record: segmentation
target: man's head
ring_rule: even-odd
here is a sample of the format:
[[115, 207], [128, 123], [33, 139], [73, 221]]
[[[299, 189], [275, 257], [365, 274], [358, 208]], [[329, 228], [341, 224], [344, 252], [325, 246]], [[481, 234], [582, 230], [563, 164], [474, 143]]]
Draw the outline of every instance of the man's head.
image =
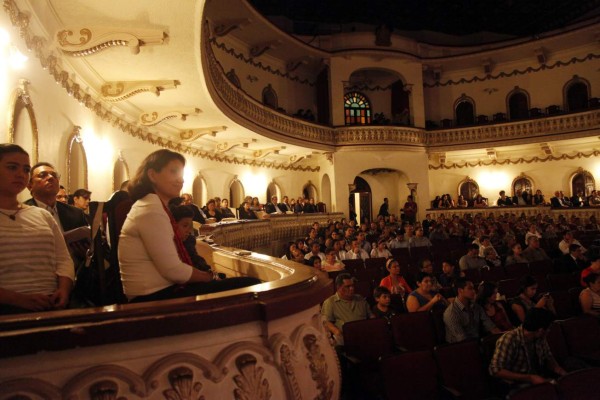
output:
[[30, 180], [28, 187], [31, 192], [33, 197], [38, 199], [42, 199], [46, 204], [53, 205], [56, 200], [56, 195], [60, 188], [60, 174], [57, 172], [52, 164], [45, 162], [41, 162], [36, 164], [32, 167]]
[[566, 231], [563, 235], [563, 239], [567, 242], [571, 242], [573, 240], [573, 236], [572, 232], [568, 231]]
[[476, 293], [473, 282], [464, 278], [457, 278], [454, 284], [455, 290], [456, 288], [458, 298], [463, 304], [468, 301], [469, 302], [474, 302], [476, 295]]
[[432, 261], [428, 259], [425, 259], [421, 261], [421, 271], [431, 275], [432, 273], [433, 275], [433, 265]]
[[339, 297], [344, 300], [352, 300], [354, 295], [355, 287], [355, 282], [353, 278], [350, 274], [346, 273], [342, 273], [337, 276], [335, 281], [336, 287], [336, 291]]
[[271, 201], [273, 204], [277, 204], [277, 201], [278, 199], [276, 195], [272, 195], [274, 196], [271, 196]]
[[581, 247], [581, 246], [576, 244], [573, 244], [569, 245], [569, 253], [572, 257], [576, 258], [580, 258], [582, 256]]
[[540, 246], [539, 239], [535, 236], [530, 236], [527, 240], [528, 247], [535, 248], [539, 248]]
[[467, 248], [467, 255], [474, 257], [478, 256], [479, 252], [479, 246], [476, 244], [470, 244]]
[[88, 209], [91, 198], [91, 196], [92, 192], [87, 190], [88, 189], [80, 188], [82, 189], [77, 189], [73, 194], [73, 198], [74, 206], [85, 211], [86, 210]]
[[454, 272], [455, 267], [453, 263], [451, 261], [447, 260], [446, 260], [442, 262], [442, 269], [443, 273], [449, 276], [453, 274]]
[[58, 192], [56, 195], [56, 201], [59, 201], [66, 204], [68, 203], [68, 196], [65, 188], [64, 188], [61, 184]]
[[535, 338], [539, 338], [543, 337], [554, 320], [554, 314], [550, 311], [546, 309], [542, 308], [533, 307], [526, 313], [524, 321], [522, 326], [525, 331], [532, 333]]
[[320, 246], [318, 242], [313, 242], [311, 246], [311, 252], [317, 256], [320, 251]]

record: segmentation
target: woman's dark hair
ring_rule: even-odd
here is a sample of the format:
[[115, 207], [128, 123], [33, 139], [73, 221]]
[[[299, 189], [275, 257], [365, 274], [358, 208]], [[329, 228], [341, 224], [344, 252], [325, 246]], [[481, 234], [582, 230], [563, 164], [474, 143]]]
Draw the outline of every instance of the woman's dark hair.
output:
[[311, 256], [306, 262], [307, 265], [313, 267], [314, 267], [315, 261], [318, 260], [321, 262], [321, 260], [319, 256]]
[[20, 153], [29, 156], [29, 154], [20, 146], [15, 144], [9, 143], [4, 143], [0, 144], [0, 161], [4, 155], [7, 154], [16, 153]]
[[428, 278], [426, 277], [432, 278], [432, 275], [421, 271], [422, 272], [417, 273], [416, 277], [415, 278], [416, 282], [421, 282], [424, 280], [422, 279]]
[[527, 288], [533, 286], [537, 284], [537, 281], [532, 276], [528, 275], [525, 276], [520, 279], [520, 285], [519, 294], [520, 294], [524, 293]]
[[588, 287], [597, 280], [600, 276], [600, 274], [594, 272], [590, 272], [584, 279], [583, 277], [583, 280], [586, 284]]
[[189, 206], [183, 205], [179, 205], [177, 206], [170, 206], [169, 208], [176, 222], [180, 221], [181, 219], [188, 218], [192, 218], [194, 217], [194, 213], [191, 207]]
[[476, 302], [483, 307], [487, 303], [489, 298], [493, 296], [494, 292], [498, 287], [496, 283], [489, 281], [484, 281], [479, 284], [476, 298]]
[[207, 201], [206, 206], [207, 206], [212, 203], [213, 204], [214, 204], [216, 208], [216, 201], [213, 199], [211, 199]]
[[148, 176], [149, 169], [159, 172], [170, 162], [174, 160], [180, 161], [184, 166], [186, 161], [184, 157], [180, 154], [166, 149], [162, 149], [152, 153], [143, 160], [135, 175], [130, 181], [128, 188], [131, 199], [135, 202], [150, 193], [154, 193], [153, 185]]

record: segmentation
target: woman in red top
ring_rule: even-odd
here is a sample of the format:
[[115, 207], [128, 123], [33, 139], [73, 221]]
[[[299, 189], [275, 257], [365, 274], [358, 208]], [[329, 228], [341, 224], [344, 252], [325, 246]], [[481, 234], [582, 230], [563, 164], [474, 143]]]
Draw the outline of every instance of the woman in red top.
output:
[[498, 289], [496, 283], [485, 281], [479, 285], [476, 301], [484, 310], [488, 316], [500, 330], [505, 331], [513, 329], [513, 326], [509, 319], [503, 306], [496, 301], [498, 293]]
[[379, 285], [388, 288], [392, 294], [400, 294], [404, 296], [406, 293], [410, 293], [412, 290], [406, 281], [401, 275], [399, 262], [392, 258], [389, 258], [386, 262], [386, 268], [389, 272], [388, 276], [382, 279]]

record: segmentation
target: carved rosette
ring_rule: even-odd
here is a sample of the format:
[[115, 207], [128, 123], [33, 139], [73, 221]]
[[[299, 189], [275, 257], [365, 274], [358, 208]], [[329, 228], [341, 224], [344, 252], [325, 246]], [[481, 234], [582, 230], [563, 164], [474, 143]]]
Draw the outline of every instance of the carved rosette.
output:
[[237, 400], [267, 400], [271, 398], [271, 390], [267, 379], [263, 379], [264, 369], [257, 366], [257, 361], [256, 357], [250, 354], [242, 354], [236, 358], [235, 363], [237, 368], [241, 375], [235, 375], [233, 379], [238, 388], [234, 390], [234, 398]]
[[312, 334], [308, 334], [303, 337], [303, 341], [304, 345], [307, 350], [306, 356], [309, 362], [309, 367], [311, 371], [311, 378], [317, 383], [317, 387], [319, 394], [314, 400], [330, 400], [333, 395], [334, 381], [329, 379], [327, 362], [325, 356], [321, 351], [316, 336]]

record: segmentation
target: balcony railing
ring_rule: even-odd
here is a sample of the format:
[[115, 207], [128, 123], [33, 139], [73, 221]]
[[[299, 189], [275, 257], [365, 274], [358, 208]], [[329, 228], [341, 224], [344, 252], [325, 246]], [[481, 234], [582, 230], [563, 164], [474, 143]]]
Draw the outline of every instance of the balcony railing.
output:
[[202, 35], [204, 50], [202, 55], [203, 67], [209, 90], [213, 98], [223, 113], [245, 127], [275, 140], [331, 151], [340, 146], [385, 146], [394, 145], [416, 147], [438, 151], [466, 149], [547, 141], [555, 139], [567, 139], [599, 135], [596, 129], [600, 128], [600, 108], [576, 113], [540, 117], [512, 122], [491, 123], [466, 127], [430, 130], [420, 128], [401, 126], [354, 126], [332, 127], [317, 124], [279, 112], [262, 104], [231, 83], [227, 78], [221, 65], [214, 54], [207, 28]]

